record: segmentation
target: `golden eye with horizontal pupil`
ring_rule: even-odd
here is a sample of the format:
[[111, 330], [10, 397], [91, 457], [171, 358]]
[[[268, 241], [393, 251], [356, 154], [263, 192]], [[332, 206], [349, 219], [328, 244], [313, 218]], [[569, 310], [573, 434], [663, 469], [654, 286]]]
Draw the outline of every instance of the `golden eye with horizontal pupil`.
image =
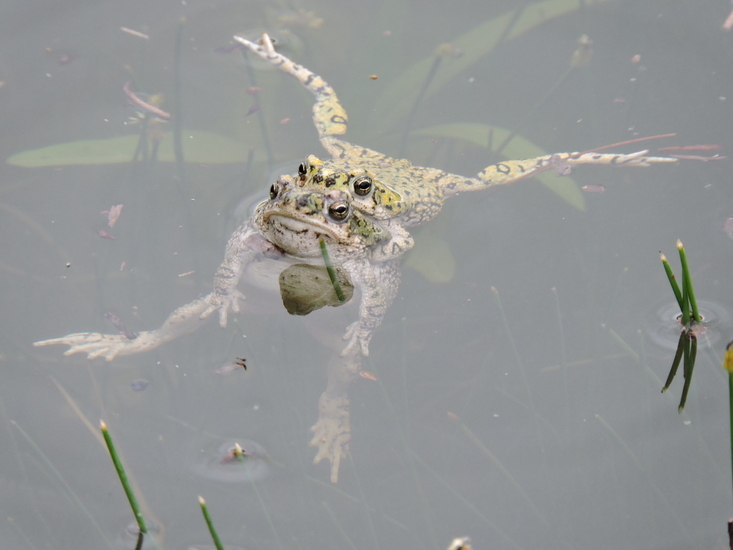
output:
[[278, 196], [279, 192], [279, 186], [276, 182], [271, 185], [270, 192], [270, 199], [273, 200]]
[[349, 205], [347, 201], [342, 200], [332, 203], [328, 208], [328, 212], [331, 218], [335, 221], [344, 221], [348, 217], [349, 213]]
[[372, 179], [368, 176], [360, 176], [354, 180], [353, 184], [353, 188], [355, 193], [360, 196], [366, 196], [371, 192], [373, 185]]
[[298, 172], [299, 176], [305, 176], [307, 173], [307, 167], [305, 163], [301, 163], [298, 168]]

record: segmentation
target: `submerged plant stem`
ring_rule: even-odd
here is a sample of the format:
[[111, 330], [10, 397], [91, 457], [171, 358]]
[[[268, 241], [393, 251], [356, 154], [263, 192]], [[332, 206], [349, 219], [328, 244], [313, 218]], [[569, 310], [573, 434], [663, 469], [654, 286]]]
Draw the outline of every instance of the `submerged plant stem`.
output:
[[38, 455], [43, 463], [61, 484], [65, 490], [67, 497], [75, 503], [79, 510], [85, 514], [94, 528], [105, 542], [110, 549], [114, 548], [112, 544], [107, 538], [100, 526], [90, 512], [84, 505], [77, 495], [72, 489], [64, 478], [49, 459], [42, 451], [35, 442], [21, 427], [15, 420], [10, 420], [10, 424], [16, 428], [21, 435], [34, 450]]
[[549, 527], [550, 524], [542, 513], [520, 484], [507, 468], [502, 463], [465, 424], [460, 423], [460, 427], [464, 433], [477, 447], [493, 463], [512, 485], [529, 506], [535, 513], [542, 523]]
[[681, 413], [684, 409], [692, 378], [696, 356], [697, 342], [696, 336], [690, 331], [684, 330], [683, 333], [685, 340], [683, 345], [684, 349], [684, 385], [682, 394], [678, 408], [678, 412]]
[[684, 343], [683, 339], [686, 338], [684, 331], [680, 333], [680, 335], [675, 356], [665, 384], [661, 391], [663, 393], [668, 389], [672, 382], [676, 374], [683, 355], [684, 347]]

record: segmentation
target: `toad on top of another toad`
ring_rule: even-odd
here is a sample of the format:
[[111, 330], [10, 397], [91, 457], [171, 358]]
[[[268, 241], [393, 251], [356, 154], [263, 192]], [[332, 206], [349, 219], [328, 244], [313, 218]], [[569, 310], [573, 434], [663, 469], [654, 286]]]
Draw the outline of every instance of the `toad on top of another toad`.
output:
[[327, 457], [331, 462], [331, 481], [337, 481], [340, 459], [346, 455], [350, 436], [347, 387], [360, 368], [361, 357], [368, 355], [370, 340], [396, 295], [400, 279], [399, 258], [415, 244], [407, 229], [431, 219], [439, 213], [445, 199], [456, 194], [510, 184], [552, 168], [565, 175], [573, 166], [582, 164], [639, 167], [676, 162], [675, 158], [647, 156], [647, 150], [629, 154], [561, 153], [524, 160], [509, 160], [490, 165], [474, 177], [464, 177], [433, 168], [416, 166], [404, 159], [396, 159], [340, 139], [347, 131], [347, 116], [334, 91], [321, 77], [277, 52], [269, 36], [265, 33], [258, 43], [239, 37], [234, 39], [275, 67], [294, 77], [315, 96], [313, 119], [321, 143], [331, 157], [327, 161], [309, 155], [293, 175], [283, 175], [271, 186], [269, 198], [257, 206], [255, 213], [236, 230], [228, 241], [224, 260], [216, 272], [211, 293], [175, 310], [159, 329], [141, 332], [133, 340], [122, 334], [79, 333], [37, 342], [36, 346], [63, 344], [71, 346], [64, 354], [86, 353], [89, 358], [104, 357], [108, 362], [119, 356], [147, 351], [197, 328], [203, 320], [217, 312], [221, 327], [226, 326], [228, 311], [239, 312], [239, 300], [244, 297], [236, 288], [245, 267], [265, 257], [295, 258], [315, 264], [323, 262], [320, 241], [325, 242], [333, 263], [343, 271], [360, 291], [359, 318], [346, 328], [340, 366], [330, 370], [328, 388], [321, 397], [319, 418], [311, 444], [319, 448], [315, 462]]

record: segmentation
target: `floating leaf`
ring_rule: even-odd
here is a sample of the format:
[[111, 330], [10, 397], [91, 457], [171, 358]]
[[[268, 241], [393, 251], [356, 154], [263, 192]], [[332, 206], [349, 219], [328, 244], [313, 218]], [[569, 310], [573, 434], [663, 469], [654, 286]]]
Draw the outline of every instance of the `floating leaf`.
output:
[[[513, 39], [551, 19], [582, 8], [586, 9], [609, 0], [544, 0], [531, 5], [508, 12], [485, 22], [455, 39], [452, 44], [463, 52], [463, 56], [444, 61], [424, 94], [423, 99], [431, 96], [447, 84], [454, 81], [456, 77], [494, 49], [500, 39]], [[409, 112], [421, 85], [425, 80], [435, 60], [435, 54], [431, 53], [395, 78], [374, 106], [379, 115], [377, 119], [381, 121], [394, 121], [400, 119], [400, 114]], [[512, 26], [507, 32], [507, 25]]]
[[[462, 140], [487, 149], [492, 150], [505, 140], [510, 134], [508, 130], [479, 123], [449, 123], [430, 127], [411, 132], [416, 135]], [[551, 190], [571, 205], [581, 210], [585, 210], [585, 199], [574, 180], [568, 176], [559, 177], [552, 171], [540, 172], [535, 177]], [[532, 142], [519, 136], [514, 136], [504, 149], [502, 155], [508, 158], [515, 159], [533, 158], [548, 154]], [[493, 136], [493, 143], [489, 143], [489, 136]]]
[[[72, 141], [18, 153], [7, 159], [7, 163], [15, 166], [30, 167], [113, 164], [131, 162], [140, 136], [129, 135], [103, 139]], [[244, 162], [247, 157], [247, 146], [241, 142], [207, 131], [183, 131], [183, 148], [185, 161], [190, 163], [217, 164]], [[157, 156], [159, 162], [175, 162], [172, 133], [166, 133], [160, 144]]]

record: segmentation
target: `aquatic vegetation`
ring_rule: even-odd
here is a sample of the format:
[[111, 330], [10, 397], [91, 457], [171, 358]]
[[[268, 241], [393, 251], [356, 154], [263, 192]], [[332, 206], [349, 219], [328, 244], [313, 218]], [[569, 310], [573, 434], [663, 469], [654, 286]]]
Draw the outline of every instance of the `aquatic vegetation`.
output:
[[213, 541], [217, 550], [224, 550], [224, 548], [219, 537], [218, 533], [215, 528], [205, 500], [203, 497], [199, 496], [198, 498], [202, 513], [208, 528]]
[[346, 302], [346, 298], [340, 285], [334, 268], [330, 259], [326, 245], [323, 239], [319, 239], [319, 243], [324, 261], [329, 277], [339, 301], [340, 303]]
[[684, 387], [677, 412], [682, 412], [685, 405], [693, 374], [697, 351], [697, 340], [698, 334], [704, 327], [699, 311], [692, 283], [690, 271], [683, 243], [678, 239], [677, 244], [682, 270], [682, 286], [681, 289], [665, 255], [660, 252], [660, 256], [669, 282], [681, 311], [678, 317], [680, 332], [676, 353], [662, 392], [666, 391], [672, 383], [681, 361], [683, 364]]
[[105, 421], [100, 420], [100, 429], [104, 438], [109, 454], [113, 462], [116, 471], [131, 508], [139, 529], [138, 542], [138, 547], [141, 547], [144, 535], [148, 533], [148, 528], [141, 509], [133, 490], [128, 480], [126, 472], [124, 467], [117, 452]]
[[[110, 138], [83, 140], [57, 144], [17, 153], [6, 160], [8, 164], [21, 167], [32, 168], [60, 166], [113, 164], [128, 163], [132, 161], [140, 140], [138, 135], [127, 135]], [[243, 161], [243, 153], [246, 149], [245, 144], [209, 131], [184, 131], [183, 151], [186, 162], [212, 164], [239, 163]], [[161, 162], [176, 162], [172, 132], [165, 132], [157, 147], [157, 160]]]

